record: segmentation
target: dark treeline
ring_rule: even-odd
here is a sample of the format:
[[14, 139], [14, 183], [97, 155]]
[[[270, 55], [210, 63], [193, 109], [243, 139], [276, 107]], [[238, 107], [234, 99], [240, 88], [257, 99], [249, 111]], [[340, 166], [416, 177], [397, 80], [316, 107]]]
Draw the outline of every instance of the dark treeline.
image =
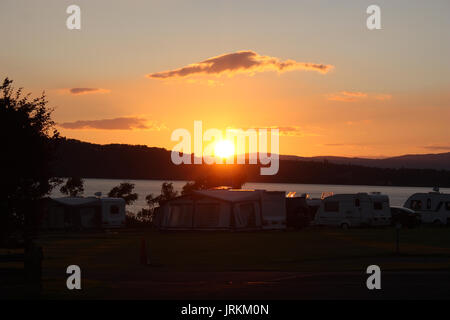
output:
[[54, 164], [54, 172], [56, 176], [63, 177], [78, 176], [86, 178], [137, 179], [182, 180], [193, 180], [203, 175], [215, 175], [223, 178], [224, 184], [232, 184], [231, 177], [239, 176], [239, 178], [249, 182], [275, 182], [321, 184], [385, 185], [401, 186], [450, 187], [450, 171], [426, 169], [398, 169], [376, 168], [353, 165], [336, 164], [325, 161], [321, 162], [313, 161], [294, 161], [284, 160], [280, 161], [278, 174], [271, 176], [261, 176], [259, 172], [259, 165], [174, 165], [170, 158], [170, 152], [165, 149], [144, 146], [113, 144], [102, 145], [87, 143], [71, 139], [62, 138], [59, 142], [57, 159]]

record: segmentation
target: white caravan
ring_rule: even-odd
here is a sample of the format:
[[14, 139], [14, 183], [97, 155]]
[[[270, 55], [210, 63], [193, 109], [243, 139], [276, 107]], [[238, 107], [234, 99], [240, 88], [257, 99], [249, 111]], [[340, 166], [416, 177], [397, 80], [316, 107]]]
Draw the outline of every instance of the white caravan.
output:
[[126, 216], [124, 199], [120, 198], [81, 197], [64, 197], [60, 198], [50, 198], [48, 211], [43, 218], [42, 225], [45, 228], [52, 229], [73, 228], [78, 229], [101, 228], [113, 228], [124, 227]]
[[338, 226], [343, 228], [363, 226], [384, 226], [390, 224], [391, 214], [390, 210], [389, 197], [378, 193], [358, 193], [356, 194], [337, 194], [324, 198], [318, 210], [314, 221], [315, 225]]
[[433, 192], [425, 193], [418, 193], [414, 194], [408, 198], [404, 205], [404, 207], [411, 209], [418, 213], [420, 216], [422, 223], [432, 223], [438, 225], [450, 225], [450, 194], [440, 193], [438, 188], [435, 188]]

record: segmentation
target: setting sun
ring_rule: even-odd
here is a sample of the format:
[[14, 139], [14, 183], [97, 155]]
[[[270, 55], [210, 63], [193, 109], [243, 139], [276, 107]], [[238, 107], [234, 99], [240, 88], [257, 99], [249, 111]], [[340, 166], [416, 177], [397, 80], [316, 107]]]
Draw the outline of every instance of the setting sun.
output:
[[222, 140], [218, 142], [217, 142], [214, 149], [215, 156], [223, 158], [228, 158], [234, 155], [235, 149], [233, 142], [232, 142], [228, 140]]

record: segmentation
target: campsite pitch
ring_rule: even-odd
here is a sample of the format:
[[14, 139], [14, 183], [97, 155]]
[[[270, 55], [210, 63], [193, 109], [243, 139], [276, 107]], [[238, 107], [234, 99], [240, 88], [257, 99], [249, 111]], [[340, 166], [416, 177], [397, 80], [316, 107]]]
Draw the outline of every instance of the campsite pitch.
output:
[[[450, 253], [450, 232], [445, 228], [421, 228], [400, 230], [400, 254], [395, 253], [395, 230], [391, 228], [381, 229], [357, 229], [345, 230], [313, 228], [300, 231], [249, 233], [163, 233], [146, 230], [120, 230], [105, 232], [43, 234], [39, 242], [44, 246], [43, 285], [41, 298], [82, 298], [195, 299], [269, 299], [420, 298], [445, 298], [445, 290], [449, 287]], [[383, 290], [377, 293], [369, 292], [365, 286], [367, 265], [378, 264], [382, 271]], [[82, 271], [82, 290], [68, 290], [66, 286], [66, 268], [70, 265], [79, 265]], [[14, 286], [1, 293], [3, 297], [22, 297], [24, 288]], [[148, 265], [141, 264], [142, 238], [147, 240]]]

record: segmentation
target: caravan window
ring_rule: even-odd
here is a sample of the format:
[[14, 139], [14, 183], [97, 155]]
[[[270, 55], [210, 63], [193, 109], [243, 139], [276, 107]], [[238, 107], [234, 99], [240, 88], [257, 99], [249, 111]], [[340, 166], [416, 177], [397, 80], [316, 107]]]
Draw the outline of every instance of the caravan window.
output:
[[446, 211], [450, 211], [450, 202], [446, 202], [446, 206], [444, 207], [446, 207]]
[[412, 200], [411, 205], [411, 209], [416, 210], [421, 210], [422, 208], [422, 201], [420, 200]]
[[360, 207], [360, 199], [356, 198], [358, 199], [355, 199], [355, 207]]
[[214, 227], [219, 225], [219, 220], [220, 215], [219, 208], [219, 204], [197, 204], [195, 214], [195, 225], [199, 227]]
[[430, 198], [428, 198], [427, 201], [427, 209], [430, 210], [432, 206], [432, 202]]
[[374, 202], [373, 205], [374, 210], [382, 210], [383, 208], [383, 203], [381, 202]]
[[111, 205], [110, 208], [110, 214], [119, 214], [120, 211], [118, 206], [116, 205]]
[[325, 212], [339, 212], [339, 202], [337, 201], [326, 201], [324, 204], [324, 208]]

